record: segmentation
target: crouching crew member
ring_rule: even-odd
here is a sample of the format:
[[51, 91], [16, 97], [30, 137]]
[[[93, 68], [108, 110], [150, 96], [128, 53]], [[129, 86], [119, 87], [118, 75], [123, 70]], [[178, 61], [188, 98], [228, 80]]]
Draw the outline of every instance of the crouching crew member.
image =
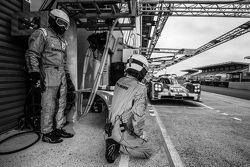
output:
[[118, 80], [115, 86], [114, 95], [112, 99], [112, 103], [111, 110], [108, 117], [107, 122], [105, 126], [105, 135], [106, 149], [105, 156], [108, 162], [113, 163], [119, 154], [121, 152], [137, 158], [143, 158], [148, 159], [152, 154], [152, 149], [148, 146], [146, 137], [144, 129], [146, 117], [147, 107], [147, 93], [146, 86], [140, 82], [145, 76], [148, 70], [148, 60], [142, 55], [136, 54], [131, 56], [128, 60], [126, 67], [126, 76]]
[[[29, 39], [29, 47], [25, 55], [28, 70], [32, 83], [37, 83], [35, 82], [40, 81], [42, 87], [41, 102], [42, 111], [41, 112], [41, 125], [42, 141], [50, 143], [59, 143], [63, 141], [61, 138], [69, 138], [73, 137], [73, 134], [68, 133], [62, 128], [65, 121], [64, 110], [65, 112], [67, 89], [66, 78], [70, 78], [66, 65], [67, 59], [66, 54], [66, 50], [67, 44], [63, 36], [64, 32], [69, 28], [70, 22], [68, 15], [64, 11], [57, 9], [52, 9], [49, 14], [49, 28], [40, 28], [32, 33]], [[56, 102], [58, 99], [58, 108], [56, 111]]]

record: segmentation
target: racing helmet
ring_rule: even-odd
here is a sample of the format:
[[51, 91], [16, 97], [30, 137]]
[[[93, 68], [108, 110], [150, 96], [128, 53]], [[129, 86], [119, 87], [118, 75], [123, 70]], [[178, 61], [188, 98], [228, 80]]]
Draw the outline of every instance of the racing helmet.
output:
[[63, 11], [59, 9], [54, 9], [50, 11], [49, 16], [49, 24], [50, 26], [55, 32], [60, 34], [60, 35], [64, 34], [65, 31], [68, 30], [68, 29], [70, 25], [70, 20], [67, 14]]
[[138, 54], [134, 54], [128, 58], [125, 70], [126, 73], [136, 78], [141, 82], [142, 80], [146, 75], [148, 71], [148, 67], [149, 65], [147, 59], [142, 55]]

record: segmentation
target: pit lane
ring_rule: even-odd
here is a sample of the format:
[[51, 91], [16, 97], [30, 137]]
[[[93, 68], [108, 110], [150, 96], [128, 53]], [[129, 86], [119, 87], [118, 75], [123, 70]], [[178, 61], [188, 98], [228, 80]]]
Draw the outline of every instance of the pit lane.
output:
[[202, 92], [202, 103], [190, 101], [166, 100], [158, 101], [151, 103], [163, 125], [163, 126], [175, 149], [176, 149], [181, 162], [186, 166], [250, 166], [250, 137], [249, 133], [250, 129], [250, 107], [249, 100], [245, 100], [237, 98], [206, 92]]
[[[250, 107], [249, 100], [244, 100], [227, 96], [206, 92], [202, 92], [202, 103], [191, 101], [165, 100], [155, 102], [150, 106], [157, 112], [160, 119], [168, 136], [171, 141], [172, 145], [185, 167], [193, 166], [197, 167], [210, 166], [216, 167], [233, 166], [250, 166]], [[117, 166], [146, 167], [171, 166], [171, 159], [175, 161], [176, 157], [171, 154], [169, 158], [165, 148], [165, 140], [162, 136], [162, 133], [157, 122], [156, 116], [148, 116], [148, 120], [146, 123], [150, 145], [154, 151], [154, 155], [148, 160], [143, 160], [125, 157], [122, 155], [118, 157], [114, 164], [108, 164], [105, 159], [104, 155], [105, 147], [103, 136], [103, 128], [105, 123], [106, 113], [89, 113], [85, 118], [75, 124], [71, 124], [66, 129], [76, 134], [74, 138], [69, 139], [65, 139], [63, 143], [53, 145], [41, 142], [26, 150], [13, 154], [0, 156], [0, 166], [6, 167], [19, 166], [23, 167], [30, 166], [56, 166], [60, 167], [73, 166]]]
[[151, 101], [150, 104], [153, 105], [168, 107], [203, 107], [205, 106], [200, 103], [195, 102], [197, 101], [189, 100], [179, 100], [167, 99], [163, 99], [161, 100]]

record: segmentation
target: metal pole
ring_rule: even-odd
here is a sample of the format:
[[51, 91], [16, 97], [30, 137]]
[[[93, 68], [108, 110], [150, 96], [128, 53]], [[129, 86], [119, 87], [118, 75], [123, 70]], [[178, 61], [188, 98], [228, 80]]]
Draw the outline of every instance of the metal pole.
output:
[[[116, 19], [113, 24], [111, 28], [110, 27], [110, 31], [107, 34], [107, 38], [104, 51], [103, 56], [101, 62], [101, 64], [98, 70], [97, 76], [95, 80], [94, 85], [91, 92], [87, 105], [84, 111], [85, 112], [80, 114], [84, 114], [79, 118], [79, 120], [85, 116], [89, 111], [91, 107], [95, 97], [100, 81], [102, 72], [103, 72], [104, 67], [108, 54], [108, 45], [112, 34], [116, 24], [118, 20], [119, 19]], [[80, 107], [82, 107], [81, 105]]]

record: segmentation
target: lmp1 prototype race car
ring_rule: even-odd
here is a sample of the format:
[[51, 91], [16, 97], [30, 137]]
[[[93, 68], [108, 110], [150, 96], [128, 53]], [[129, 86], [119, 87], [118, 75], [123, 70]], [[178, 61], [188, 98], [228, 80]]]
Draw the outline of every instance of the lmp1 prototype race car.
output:
[[163, 99], [169, 99], [188, 100], [192, 100], [201, 101], [201, 88], [200, 84], [196, 83], [187, 82], [182, 85], [178, 83], [178, 82], [174, 76], [168, 75], [166, 76], [161, 76], [155, 79], [150, 80], [147, 85], [148, 89], [148, 96], [150, 100], [151, 101]]

